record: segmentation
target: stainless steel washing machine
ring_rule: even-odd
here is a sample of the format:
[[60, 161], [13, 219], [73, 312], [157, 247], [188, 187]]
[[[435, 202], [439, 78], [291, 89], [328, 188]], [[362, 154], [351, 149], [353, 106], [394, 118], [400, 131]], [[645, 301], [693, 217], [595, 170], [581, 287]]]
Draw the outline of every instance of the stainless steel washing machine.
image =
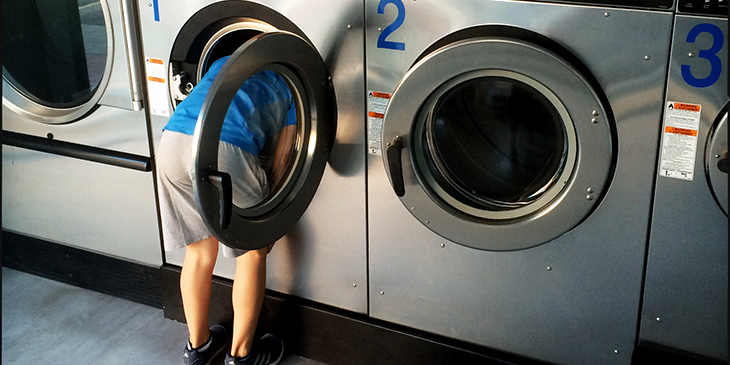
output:
[[648, 346], [659, 345], [721, 360], [728, 361], [728, 257], [727, 102], [727, 3], [723, 1], [694, 2], [680, 1], [675, 23], [659, 155], [657, 163], [656, 182], [641, 320], [640, 341]]
[[[368, 100], [368, 192], [370, 311], [372, 317], [515, 354], [560, 364], [629, 364], [636, 338], [658, 134], [662, 111], [673, 16], [673, 1], [578, 1], [545, 2], [503, 1], [367, 0], [366, 5], [366, 61]], [[575, 4], [605, 4], [613, 7]]]
[[[223, 242], [231, 246], [260, 245], [279, 239], [269, 258], [267, 288], [357, 312], [367, 313], [367, 265], [365, 183], [365, 155], [363, 1], [335, 0], [308, 2], [288, 0], [248, 1], [144, 1], [139, 3], [149, 99], [155, 143], [159, 142], [162, 130], [177, 104], [193, 89], [212, 62], [224, 56], [230, 56], [208, 95], [211, 105], [203, 108], [195, 137], [196, 187], [201, 211], [211, 230]], [[298, 141], [292, 151], [293, 161], [288, 180], [269, 195], [265, 202], [251, 208], [238, 207], [226, 200], [224, 179], [213, 179], [227, 173], [216, 171], [218, 143], [223, 115], [215, 111], [227, 111], [231, 95], [252, 73], [270, 69], [285, 79], [297, 101]], [[216, 275], [233, 279], [236, 261], [220, 258], [214, 271]], [[166, 263], [182, 265], [185, 250], [167, 252]]]
[[143, 111], [134, 4], [129, 1], [88, 0], [68, 1], [10, 1], [4, 1], [3, 40], [3, 155], [2, 226], [5, 230], [144, 263], [159, 266], [162, 261], [147, 120]]

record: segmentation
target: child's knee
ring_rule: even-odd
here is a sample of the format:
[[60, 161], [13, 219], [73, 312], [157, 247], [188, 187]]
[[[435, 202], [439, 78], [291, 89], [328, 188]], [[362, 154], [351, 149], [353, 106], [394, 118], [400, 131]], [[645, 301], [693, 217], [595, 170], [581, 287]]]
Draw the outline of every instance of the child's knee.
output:
[[215, 265], [218, 252], [218, 241], [212, 237], [192, 243], [186, 247], [186, 259], [193, 261], [202, 266], [208, 266]]

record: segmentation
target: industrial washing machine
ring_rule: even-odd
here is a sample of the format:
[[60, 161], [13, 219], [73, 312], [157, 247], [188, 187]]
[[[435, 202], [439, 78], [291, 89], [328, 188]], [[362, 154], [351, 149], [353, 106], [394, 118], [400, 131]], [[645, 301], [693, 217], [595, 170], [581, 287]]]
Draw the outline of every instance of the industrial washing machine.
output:
[[366, 78], [368, 114], [368, 191], [370, 315], [374, 318], [543, 361], [564, 364], [629, 364], [636, 339], [659, 125], [661, 121], [673, 16], [673, 1], [579, 1], [543, 2], [506, 1], [366, 0]]
[[[253, 1], [176, 1], [154, 0], [139, 2], [147, 82], [155, 145], [159, 142], [162, 130], [176, 106], [194, 87], [213, 62], [224, 56], [230, 56], [207, 97], [215, 105], [203, 108], [195, 136], [196, 192], [202, 214], [215, 236], [228, 246], [264, 245], [280, 237], [268, 260], [267, 288], [360, 313], [367, 313], [367, 250], [366, 246], [364, 76], [363, 2], [334, 0], [310, 2], [287, 0]], [[297, 143], [291, 147], [292, 162], [286, 182], [273, 190], [264, 202], [253, 207], [234, 206], [225, 196], [225, 171], [217, 171], [218, 140], [224, 114], [216, 113], [228, 109], [234, 91], [251, 75], [262, 70], [273, 71], [285, 79], [297, 103]], [[220, 258], [213, 274], [233, 279], [235, 260]], [[166, 264], [182, 265], [184, 254], [182, 249], [166, 253]]]
[[92, 0], [66, 1], [22, 1], [11, 0], [3, 2], [3, 129], [2, 230], [156, 266], [162, 262], [147, 121], [142, 103], [141, 77], [139, 71], [136, 12], [132, 1]]
[[727, 102], [727, 3], [723, 1], [696, 2], [680, 1], [675, 22], [661, 139], [656, 171], [656, 184], [647, 262], [645, 289], [641, 316], [640, 341], [643, 345], [675, 349], [728, 362], [728, 221]]

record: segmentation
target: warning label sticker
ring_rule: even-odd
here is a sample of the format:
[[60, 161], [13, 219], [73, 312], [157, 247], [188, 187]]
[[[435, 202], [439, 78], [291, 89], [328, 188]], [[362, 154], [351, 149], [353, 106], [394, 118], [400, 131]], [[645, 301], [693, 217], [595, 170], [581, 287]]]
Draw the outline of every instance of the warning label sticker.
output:
[[392, 95], [389, 93], [374, 91], [368, 91], [368, 150], [370, 155], [382, 155], [382, 131], [385, 112]]
[[660, 176], [690, 181], [694, 179], [694, 170], [696, 154], [698, 130], [700, 122], [701, 106], [696, 104], [683, 103], [679, 102], [667, 102], [665, 111], [661, 158], [659, 170]]
[[168, 117], [170, 116], [168, 98], [168, 92], [166, 84], [166, 73], [163, 59], [146, 58], [147, 85], [149, 94], [149, 106], [151, 114]]

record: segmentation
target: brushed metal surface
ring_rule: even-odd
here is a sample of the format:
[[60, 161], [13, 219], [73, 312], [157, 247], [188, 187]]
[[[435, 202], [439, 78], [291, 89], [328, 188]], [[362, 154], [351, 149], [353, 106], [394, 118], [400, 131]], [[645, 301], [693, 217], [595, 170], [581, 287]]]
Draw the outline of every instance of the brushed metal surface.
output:
[[[367, 264], [364, 123], [364, 44], [363, 0], [334, 0], [307, 2], [288, 0], [269, 1], [255, 1], [284, 15], [304, 32], [323, 58], [332, 77], [337, 101], [338, 120], [336, 140], [324, 175], [313, 201], [295, 228], [277, 243], [268, 260], [267, 288], [361, 313], [367, 313]], [[167, 69], [173, 43], [183, 24], [196, 12], [213, 1], [159, 2], [160, 22], [154, 21], [154, 10], [147, 0], [138, 3], [145, 56], [164, 60]], [[232, 279], [235, 269], [235, 261], [220, 256], [214, 274]], [[168, 118], [152, 115], [153, 139], [156, 147]], [[166, 252], [166, 261], [171, 264], [182, 265], [184, 250]]]
[[[162, 265], [156, 203], [153, 187], [153, 175], [149, 172], [143, 172], [3, 145], [2, 180], [2, 225], [4, 229], [54, 242], [153, 265]], [[52, 133], [56, 139], [148, 156], [149, 152], [144, 113], [101, 106], [90, 116], [78, 122], [65, 125], [47, 125], [21, 118], [3, 107], [3, 129], [40, 136]]]
[[368, 156], [368, 211], [369, 233], [370, 313], [372, 317], [436, 333], [500, 350], [561, 364], [629, 364], [636, 336], [654, 170], [671, 35], [673, 13], [509, 1], [467, 1], [443, 2], [433, 0], [405, 1], [406, 20], [387, 40], [405, 42], [404, 52], [377, 48], [379, 33], [396, 19], [396, 6], [386, 6], [382, 15], [377, 13], [379, 1], [367, 0], [366, 5], [366, 44], [367, 90], [392, 93], [421, 52], [440, 38], [459, 30], [478, 25], [512, 25], [541, 34], [559, 43], [583, 62], [602, 87], [615, 118], [618, 147], [618, 164], [605, 196], [593, 214], [575, 228], [559, 237], [538, 247], [514, 252], [493, 252], [476, 250], [455, 244], [433, 233], [407, 211], [393, 192], [380, 156]]
[[[666, 100], [701, 105], [701, 118], [699, 127], [693, 181], [687, 181], [657, 176], [650, 236], [644, 298], [639, 339], [723, 360], [728, 360], [728, 240], [728, 218], [713, 197], [705, 173], [705, 155], [712, 125], [727, 102], [727, 19], [677, 15], [675, 24]], [[700, 34], [694, 43], [685, 42], [689, 31], [698, 24], [713, 24], [723, 31], [725, 42], [719, 54], [722, 64], [722, 73], [714, 85], [704, 88], [691, 87], [682, 79], [681, 65], [690, 65], [694, 77], [703, 78], [710, 74], [710, 63], [697, 57], [698, 51], [711, 48], [714, 41], [709, 33]], [[691, 52], [696, 57], [688, 57]]]

